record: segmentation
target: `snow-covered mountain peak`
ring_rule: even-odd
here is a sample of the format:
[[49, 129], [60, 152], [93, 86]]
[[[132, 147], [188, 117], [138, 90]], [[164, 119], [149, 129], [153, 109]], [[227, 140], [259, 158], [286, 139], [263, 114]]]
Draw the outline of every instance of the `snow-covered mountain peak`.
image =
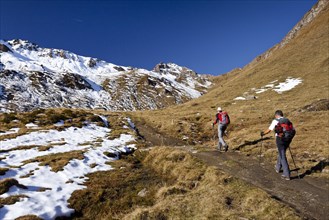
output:
[[26, 40], [16, 39], [12, 39], [14, 40], [7, 41], [8, 43], [12, 48], [12, 49], [17, 50], [32, 50], [37, 51], [39, 47], [37, 44], [30, 42]]
[[0, 111], [17, 110], [24, 111], [37, 108], [58, 107], [93, 108], [100, 108], [110, 110], [138, 110], [162, 108], [171, 105], [181, 103], [204, 94], [211, 83], [207, 76], [198, 74], [188, 68], [172, 63], [165, 64], [161, 63], [156, 66], [153, 71], [116, 65], [96, 58], [81, 56], [65, 50], [59, 49], [43, 48], [29, 41], [16, 39], [9, 41], [0, 40]]
[[161, 62], [154, 67], [153, 71], [161, 73], [180, 73], [196, 74], [193, 70], [189, 69], [190, 68], [180, 66], [174, 63], [163, 63]]

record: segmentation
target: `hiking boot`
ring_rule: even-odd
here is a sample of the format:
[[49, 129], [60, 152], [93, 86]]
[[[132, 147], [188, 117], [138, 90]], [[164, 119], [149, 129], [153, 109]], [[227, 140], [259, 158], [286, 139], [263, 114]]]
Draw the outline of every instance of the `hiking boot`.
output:
[[280, 173], [283, 172], [282, 169], [278, 170], [277, 169], [275, 164], [274, 168], [276, 173]]
[[275, 166], [274, 168], [276, 173], [280, 173], [279, 172], [276, 168]]
[[287, 180], [287, 181], [291, 180], [291, 178], [287, 176], [282, 175], [282, 177], [281, 175], [282, 179]]
[[224, 148], [224, 151], [227, 152], [228, 150], [228, 146], [227, 144]]

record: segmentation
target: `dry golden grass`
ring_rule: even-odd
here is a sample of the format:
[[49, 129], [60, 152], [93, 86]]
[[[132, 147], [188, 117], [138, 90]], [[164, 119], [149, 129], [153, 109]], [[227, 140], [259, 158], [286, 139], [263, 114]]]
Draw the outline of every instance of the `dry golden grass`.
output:
[[[299, 35], [284, 47], [276, 51], [267, 59], [240, 70], [236, 70], [213, 79], [215, 84], [211, 90], [202, 97], [180, 105], [161, 110], [131, 113], [130, 116], [136, 121], [142, 121], [152, 127], [158, 132], [181, 139], [185, 136], [189, 137], [186, 144], [212, 144], [214, 132], [211, 127], [216, 111], [217, 106], [221, 106], [231, 116], [231, 123], [229, 127], [230, 135], [228, 142], [232, 148], [236, 148], [247, 142], [252, 142], [260, 138], [259, 132], [266, 129], [272, 120], [275, 110], [281, 109], [294, 124], [297, 130], [297, 134], [292, 144], [293, 151], [300, 166], [308, 170], [317, 163], [328, 158], [329, 152], [329, 125], [328, 108], [324, 108], [320, 111], [305, 111], [305, 107], [322, 99], [329, 100], [329, 53], [327, 49], [329, 45], [329, 11], [328, 7], [318, 15], [318, 17], [300, 31]], [[295, 88], [282, 94], [278, 94], [272, 90], [257, 95], [258, 99], [245, 101], [234, 101], [233, 99], [254, 88], [260, 88], [275, 80], [284, 81], [287, 77], [302, 78], [303, 82]], [[267, 141], [268, 149], [265, 153], [269, 158], [272, 153], [271, 149], [275, 149], [274, 140]], [[256, 150], [252, 147], [259, 147], [259, 145], [251, 145], [243, 149], [249, 154], [256, 155]]]
[[156, 219], [160, 218], [165, 219], [237, 219], [241, 218], [256, 219], [299, 219], [292, 209], [288, 208], [269, 197], [266, 193], [239, 180], [235, 179], [213, 167], [208, 167], [186, 152], [163, 147], [152, 149], [144, 160], [145, 165], [152, 167], [159, 175], [169, 176], [176, 180], [174, 184], [160, 188], [156, 196], [156, 203], [151, 207], [140, 207], [124, 217], [124, 219]]
[[27, 216], [22, 216], [15, 219], [16, 220], [43, 220], [43, 219], [38, 217], [34, 215], [25, 215]]
[[2, 175], [6, 175], [4, 174], [10, 169], [8, 168], [0, 167], [0, 176]]
[[[40, 127], [33, 130], [48, 129], [53, 129], [62, 130], [68, 127], [74, 126], [77, 127], [83, 127], [83, 122], [88, 121], [96, 123], [100, 125], [100, 126], [104, 126], [100, 117], [94, 114], [93, 110], [67, 109], [59, 108], [57, 109], [42, 109], [29, 112], [12, 113], [8, 114], [0, 114], [0, 125], [2, 132], [16, 127], [20, 128], [18, 134], [11, 134], [0, 136], [0, 140], [12, 138], [26, 133], [30, 131], [25, 127], [25, 124], [30, 123], [35, 123]], [[62, 120], [65, 122], [64, 126], [58, 127], [54, 126], [54, 124]]]
[[[241, 217], [251, 219], [300, 219], [293, 210], [270, 198], [266, 193], [228, 175], [213, 167], [208, 167], [183, 150], [164, 147], [159, 147], [146, 151], [137, 151], [134, 156], [130, 155], [113, 163], [115, 170], [90, 174], [86, 189], [75, 191], [69, 201], [71, 207], [77, 210], [72, 219], [237, 219]], [[142, 192], [146, 193], [141, 196], [137, 195]]]
[[24, 146], [19, 146], [9, 149], [4, 150], [0, 150], [0, 153], [11, 152], [9, 151], [23, 150], [27, 150], [29, 149], [42, 147], [43, 146], [35, 145], [28, 145]]
[[12, 178], [7, 178], [0, 180], [0, 195], [4, 194], [4, 193], [8, 192], [9, 188], [13, 186], [17, 186], [17, 187], [26, 189], [26, 187], [20, 184], [19, 184], [17, 180]]
[[72, 151], [68, 152], [51, 154], [37, 157], [29, 160], [23, 161], [23, 164], [31, 163], [35, 162], [39, 162], [39, 165], [44, 166], [50, 166], [52, 171], [57, 172], [64, 169], [62, 168], [69, 163], [72, 159], [77, 159], [81, 160], [84, 159], [84, 155], [83, 155], [85, 151], [81, 150], [75, 150], [77, 151]]
[[27, 198], [27, 196], [23, 195], [13, 195], [15, 196], [11, 196], [4, 198], [0, 198], [0, 208], [4, 206], [5, 205], [9, 205], [14, 204], [19, 201], [20, 201], [21, 198]]
[[[135, 157], [129, 156], [124, 157], [120, 160], [110, 163], [117, 169], [109, 171], [92, 173], [88, 175], [89, 179], [87, 183], [86, 182], [87, 189], [79, 190], [74, 192], [69, 200], [70, 206], [75, 209], [76, 213], [72, 218], [75, 219], [121, 219], [121, 216], [129, 212], [138, 206], [149, 206], [154, 204], [154, 196], [158, 188], [162, 187], [168, 180], [168, 178], [160, 176], [153, 172], [150, 167], [144, 166], [141, 161], [141, 155]], [[138, 196], [138, 193], [145, 188], [147, 188], [146, 196]]]
[[64, 141], [62, 142], [58, 142], [49, 144], [45, 146], [39, 146], [38, 149], [40, 151], [46, 151], [54, 147], [55, 146], [59, 146], [64, 145], [67, 143]]
[[[21, 125], [17, 126], [12, 126], [5, 129], [7, 130], [13, 127], [18, 127], [20, 128], [18, 132], [16, 133], [8, 134], [0, 136], [0, 141], [3, 140], [8, 139], [12, 139], [17, 137], [18, 136], [28, 133], [28, 129], [24, 126], [25, 127], [21, 127], [24, 125]], [[4, 128], [7, 126], [4, 125], [0, 125]]]

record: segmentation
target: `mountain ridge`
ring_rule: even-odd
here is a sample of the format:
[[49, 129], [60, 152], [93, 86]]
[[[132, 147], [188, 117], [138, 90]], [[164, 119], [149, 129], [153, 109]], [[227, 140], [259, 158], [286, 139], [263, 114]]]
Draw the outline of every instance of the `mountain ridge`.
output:
[[16, 39], [9, 41], [0, 41], [0, 73], [2, 77], [0, 83], [1, 92], [0, 111], [26, 111], [38, 108], [64, 107], [102, 109], [117, 111], [124, 111], [154, 109], [166, 107], [170, 105], [182, 103], [188, 100], [199, 97], [206, 92], [211, 84], [209, 76], [201, 75], [186, 67], [182, 67], [173, 63], [164, 64], [160, 62], [152, 71], [136, 68], [116, 65], [96, 58], [80, 56], [65, 50], [38, 47], [38, 45], [25, 40]]
[[319, 0], [302, 18], [285, 36], [281, 41], [255, 58], [249, 63], [242, 68], [249, 68], [253, 67], [256, 63], [266, 60], [268, 58], [279, 49], [287, 45], [293, 39], [299, 35], [301, 29], [302, 29], [307, 26], [325, 9], [329, 2], [329, 1], [325, 0]]

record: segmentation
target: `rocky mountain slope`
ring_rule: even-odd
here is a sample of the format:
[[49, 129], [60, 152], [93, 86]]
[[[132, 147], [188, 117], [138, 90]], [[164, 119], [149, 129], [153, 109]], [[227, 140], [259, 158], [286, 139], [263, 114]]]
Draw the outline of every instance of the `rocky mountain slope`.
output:
[[130, 67], [118, 66], [95, 58], [79, 56], [71, 52], [57, 49], [42, 48], [35, 44], [22, 40], [12, 40], [10, 41], [0, 41], [0, 111], [26, 111], [39, 108], [59, 107], [100, 109], [113, 110], [138, 110], [162, 108], [171, 105], [181, 103], [200, 96], [206, 92], [211, 83], [207, 76], [199, 75], [190, 69], [171, 63], [166, 64], [160, 63], [151, 71]]

